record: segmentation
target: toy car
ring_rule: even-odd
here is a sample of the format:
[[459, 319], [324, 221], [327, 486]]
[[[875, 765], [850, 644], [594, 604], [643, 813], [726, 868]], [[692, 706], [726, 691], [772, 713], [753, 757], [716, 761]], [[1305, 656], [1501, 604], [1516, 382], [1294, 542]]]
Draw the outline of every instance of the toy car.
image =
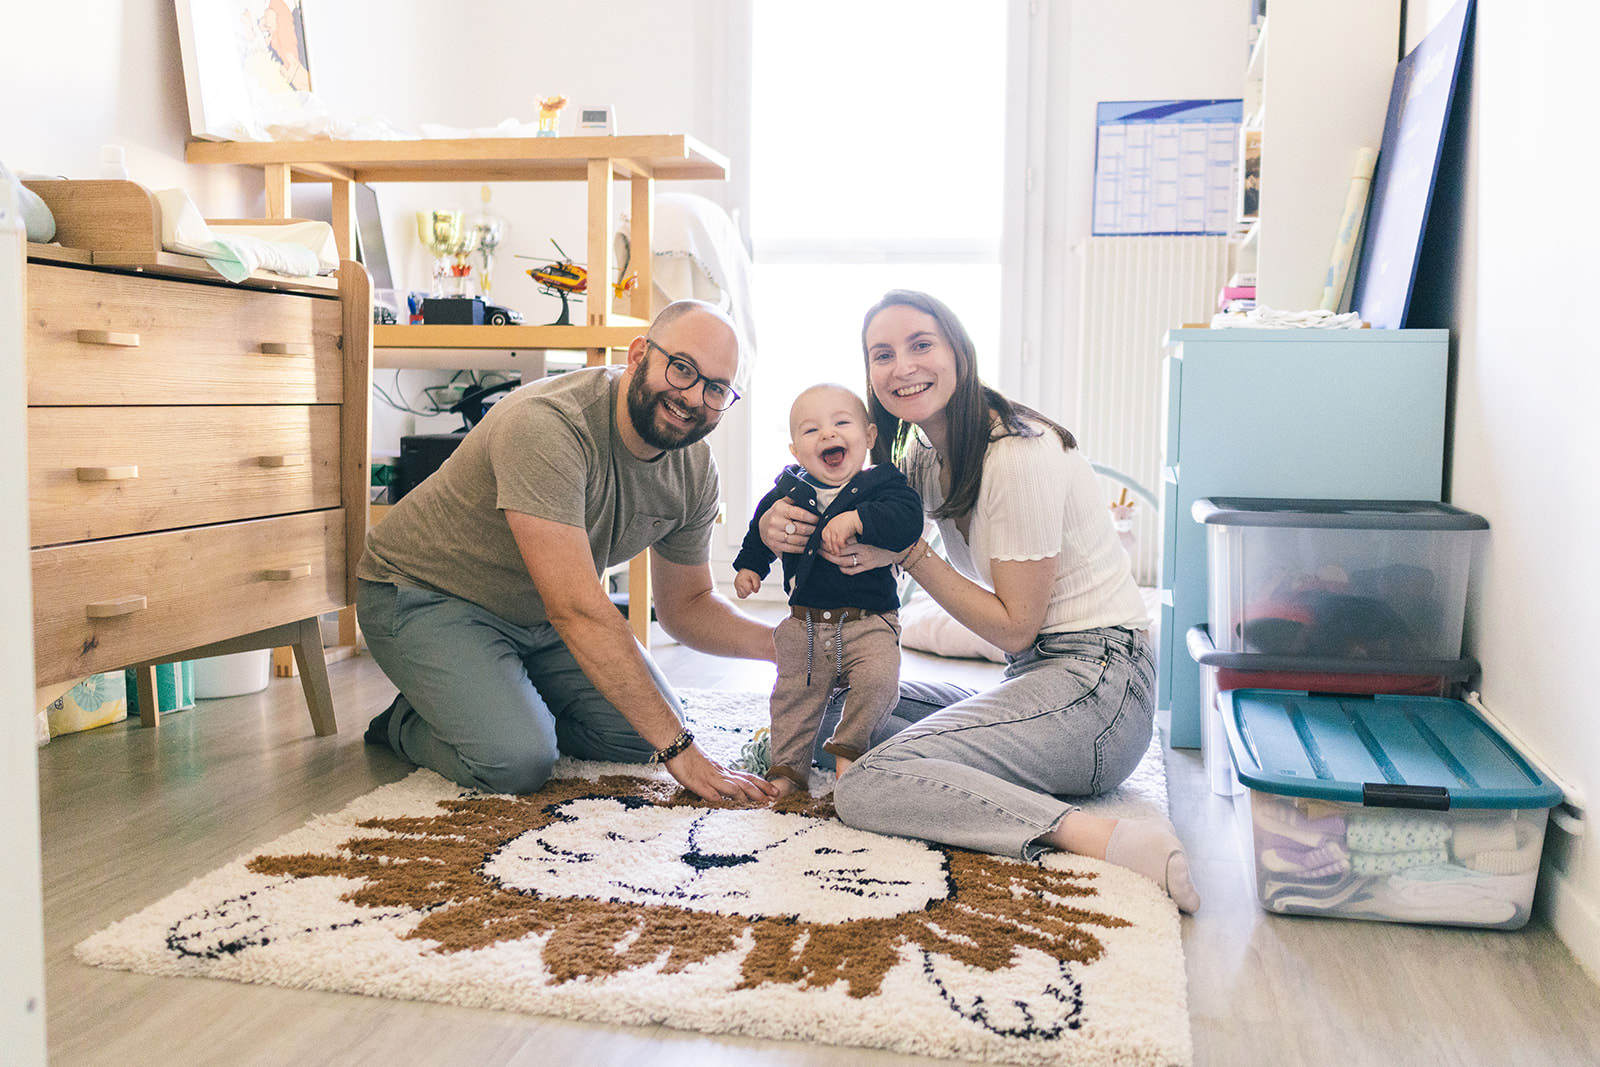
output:
[[513, 325], [522, 324], [523, 318], [521, 313], [513, 309], [492, 305], [484, 305], [483, 322], [487, 325]]

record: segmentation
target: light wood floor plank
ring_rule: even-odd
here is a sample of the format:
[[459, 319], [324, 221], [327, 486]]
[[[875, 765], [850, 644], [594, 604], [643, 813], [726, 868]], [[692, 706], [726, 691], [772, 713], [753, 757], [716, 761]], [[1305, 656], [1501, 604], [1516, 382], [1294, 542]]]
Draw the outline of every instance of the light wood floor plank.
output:
[[[215, 701], [166, 717], [155, 731], [124, 723], [58, 739], [39, 751], [44, 868], [49, 1046], [55, 1065], [325, 1064], [632, 1065], [643, 1067], [904, 1067], [947, 1062], [854, 1049], [720, 1037], [660, 1028], [610, 1027], [516, 1014], [195, 979], [156, 978], [84, 966], [70, 955], [74, 943], [245, 852], [410, 771], [395, 757], [361, 743], [366, 720], [388, 703], [394, 689], [367, 656], [332, 664], [329, 674], [342, 731], [332, 738], [313, 737], [297, 679], [275, 679], [263, 693]], [[1540, 919], [1521, 932], [1501, 933], [1272, 916], [1260, 911], [1231, 800], [1210, 794], [1198, 752], [1167, 753], [1173, 817], [1189, 847], [1205, 907], [1183, 924], [1197, 1065], [1600, 1064], [1600, 993]], [[772, 667], [710, 659], [675, 645], [657, 630], [654, 653], [677, 686], [766, 690]], [[993, 665], [907, 654], [905, 675], [981, 684], [999, 672]]]

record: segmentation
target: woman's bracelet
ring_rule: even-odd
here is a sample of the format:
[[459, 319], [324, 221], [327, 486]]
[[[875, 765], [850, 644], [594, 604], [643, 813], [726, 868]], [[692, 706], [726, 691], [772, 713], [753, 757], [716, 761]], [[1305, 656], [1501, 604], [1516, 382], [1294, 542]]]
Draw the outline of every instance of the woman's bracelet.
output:
[[925, 540], [919, 539], [904, 555], [898, 565], [903, 572], [909, 574], [932, 553], [931, 547]]
[[694, 735], [685, 727], [666, 747], [656, 751], [648, 762], [654, 763], [665, 763], [688, 749], [694, 743]]

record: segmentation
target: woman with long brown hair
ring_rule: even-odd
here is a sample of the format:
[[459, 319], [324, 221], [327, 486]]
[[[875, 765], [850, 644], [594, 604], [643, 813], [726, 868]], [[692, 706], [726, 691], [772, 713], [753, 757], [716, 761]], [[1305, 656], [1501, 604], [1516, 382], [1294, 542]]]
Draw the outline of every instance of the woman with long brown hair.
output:
[[[1069, 431], [981, 382], [970, 337], [950, 308], [927, 294], [895, 289], [867, 311], [862, 334], [870, 413], [878, 427], [875, 462], [896, 462], [922, 496], [926, 515], [938, 525], [943, 557], [921, 539], [903, 554], [857, 544], [828, 559], [849, 572], [897, 564], [958, 622], [1009, 653], [1003, 681], [976, 694], [952, 685], [905, 690], [892, 735], [880, 741], [837, 780], [833, 801], [842, 820], [860, 828], [1030, 859], [1051, 848], [1107, 859], [1152, 878], [1187, 912], [1199, 906], [1180, 841], [1165, 820], [1113, 819], [1086, 812], [1062, 799], [1114, 789], [1140, 764], [1153, 734], [1154, 667], [1147, 614], [1094, 473]], [[773, 551], [796, 550], [812, 531], [807, 512], [779, 503], [768, 512], [761, 534]]]

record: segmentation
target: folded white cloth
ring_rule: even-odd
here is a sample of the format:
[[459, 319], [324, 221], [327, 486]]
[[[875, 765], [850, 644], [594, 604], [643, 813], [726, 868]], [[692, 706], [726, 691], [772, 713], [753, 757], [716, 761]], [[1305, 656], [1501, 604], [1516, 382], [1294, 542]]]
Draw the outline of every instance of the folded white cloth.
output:
[[317, 269], [309, 273], [330, 273], [338, 269], [339, 256], [331, 225], [319, 220], [287, 220], [279, 222], [241, 225], [209, 222], [211, 233], [223, 241], [235, 238], [247, 238], [270, 244], [287, 245], [310, 250], [316, 257]]
[[1242, 313], [1218, 313], [1211, 321], [1211, 328], [1273, 328], [1359, 329], [1362, 325], [1359, 314], [1352, 312], [1341, 314], [1319, 309], [1296, 312], [1282, 311], [1259, 305], [1252, 310]]
[[[162, 247], [169, 251], [203, 257], [225, 280], [240, 282], [258, 269], [293, 277], [312, 277], [338, 267], [336, 254], [329, 265], [323, 261], [332, 245], [332, 229], [324, 222], [300, 222], [287, 224], [287, 233], [280, 233], [280, 227], [266, 227], [268, 234], [258, 234], [259, 227], [222, 227], [220, 233], [205, 221], [184, 190], [175, 188], [159, 190], [154, 194], [161, 208]], [[316, 247], [307, 247], [308, 240]]]

